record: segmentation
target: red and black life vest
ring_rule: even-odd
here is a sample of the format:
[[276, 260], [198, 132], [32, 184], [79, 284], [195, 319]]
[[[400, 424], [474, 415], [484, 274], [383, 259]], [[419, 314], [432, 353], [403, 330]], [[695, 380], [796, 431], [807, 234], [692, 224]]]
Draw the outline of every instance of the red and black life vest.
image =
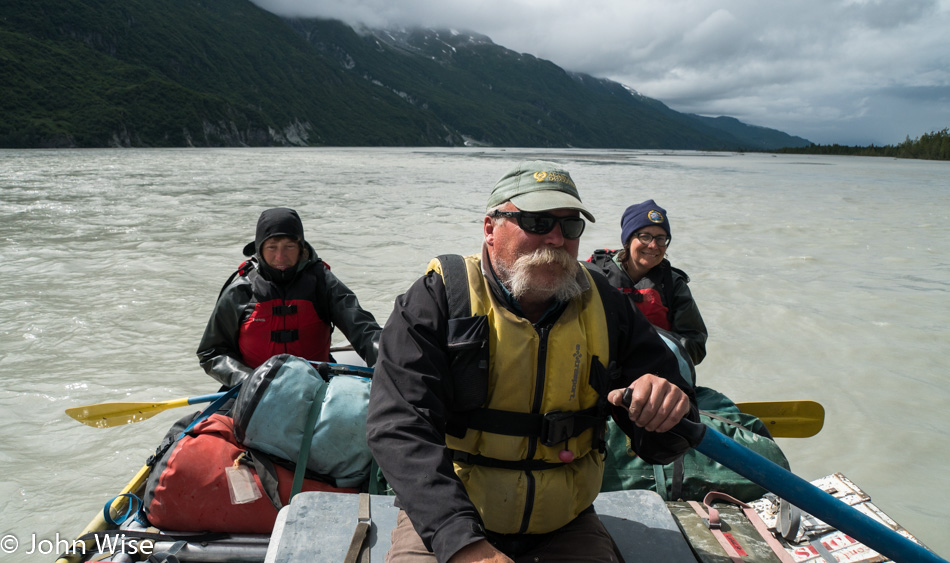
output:
[[238, 345], [245, 364], [252, 368], [256, 368], [272, 356], [285, 353], [315, 361], [328, 361], [333, 326], [329, 321], [328, 305], [325, 301], [325, 284], [324, 270], [330, 268], [319, 259], [299, 273], [293, 280], [285, 284], [277, 284], [263, 277], [256, 267], [245, 273], [251, 286], [252, 298], [246, 307], [253, 309], [240, 326]]
[[[666, 330], [672, 330], [672, 312], [670, 308], [673, 300], [673, 289], [672, 268], [666, 258], [657, 266], [653, 268], [640, 280], [634, 284], [630, 278], [617, 264], [613, 259], [617, 251], [609, 249], [598, 249], [588, 260], [589, 265], [593, 265], [607, 277], [609, 282], [630, 298], [653, 325]], [[679, 271], [685, 278], [685, 273]]]

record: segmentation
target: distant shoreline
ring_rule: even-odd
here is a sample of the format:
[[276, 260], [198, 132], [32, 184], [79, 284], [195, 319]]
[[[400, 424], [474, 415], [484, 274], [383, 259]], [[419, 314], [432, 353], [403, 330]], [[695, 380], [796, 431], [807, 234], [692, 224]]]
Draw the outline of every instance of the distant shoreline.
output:
[[872, 145], [864, 147], [833, 144], [829, 145], [823, 145], [815, 144], [807, 147], [787, 148], [772, 150], [751, 150], [743, 152], [756, 152], [786, 154], [802, 154], [885, 157], [932, 160], [950, 160], [950, 130], [944, 128], [943, 130], [932, 132], [912, 140], [908, 137], [904, 142], [897, 145], [876, 146]]

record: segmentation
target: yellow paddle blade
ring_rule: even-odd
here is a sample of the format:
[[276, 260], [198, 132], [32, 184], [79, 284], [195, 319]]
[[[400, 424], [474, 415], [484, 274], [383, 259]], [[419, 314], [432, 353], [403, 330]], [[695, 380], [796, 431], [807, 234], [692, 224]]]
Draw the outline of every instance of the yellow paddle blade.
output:
[[772, 437], [810, 437], [815, 435], [822, 429], [825, 415], [823, 406], [817, 402], [804, 400], [805, 401], [780, 401], [736, 403], [742, 412], [754, 415], [764, 422]]
[[105, 403], [69, 408], [64, 411], [72, 418], [89, 426], [100, 428], [105, 428], [138, 422], [149, 418], [165, 410], [190, 405], [188, 397], [174, 400], [159, 402], [125, 402]]

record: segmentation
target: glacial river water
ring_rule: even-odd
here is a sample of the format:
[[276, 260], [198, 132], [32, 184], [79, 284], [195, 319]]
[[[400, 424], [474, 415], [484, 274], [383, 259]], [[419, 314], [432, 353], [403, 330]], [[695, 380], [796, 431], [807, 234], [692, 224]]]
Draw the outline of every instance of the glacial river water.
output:
[[252, 238], [257, 217], [264, 207], [294, 206], [303, 218], [309, 241], [382, 323], [389, 316], [394, 299], [422, 273], [429, 258], [444, 252], [471, 253], [479, 250], [482, 212], [492, 184], [520, 158], [559, 160], [570, 170], [597, 222], [587, 226], [580, 253], [619, 245], [619, 218], [625, 206], [651, 197], [668, 209], [674, 239], [667, 256], [685, 270], [710, 332], [707, 358], [698, 368], [698, 381], [741, 401], [807, 399], [822, 402], [827, 412], [824, 430], [812, 439], [780, 439], [795, 472], [808, 480], [841, 471], [869, 493], [875, 503], [944, 557], [950, 557], [950, 444], [948, 355], [950, 342], [950, 163], [883, 159], [722, 153], [519, 149], [328, 149], [20, 150], [0, 150], [0, 530], [0, 561], [52, 560], [50, 556], [26, 553], [33, 541], [73, 537], [142, 464], [181, 410], [127, 426], [98, 430], [66, 417], [65, 408], [102, 402], [165, 400], [212, 392], [218, 387], [198, 366], [194, 352], [221, 285], [242, 260], [241, 247]]

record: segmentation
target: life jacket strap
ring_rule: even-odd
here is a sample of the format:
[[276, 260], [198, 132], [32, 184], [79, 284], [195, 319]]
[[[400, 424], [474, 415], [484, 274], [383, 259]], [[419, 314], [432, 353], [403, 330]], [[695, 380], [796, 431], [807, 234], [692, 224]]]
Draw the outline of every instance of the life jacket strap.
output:
[[442, 266], [442, 274], [445, 287], [450, 319], [468, 317], [472, 316], [471, 309], [467, 268], [464, 258], [460, 255], [446, 254], [437, 257]]
[[273, 315], [278, 316], [286, 316], [293, 315], [297, 313], [297, 305], [276, 305], [272, 307], [272, 311]]
[[544, 446], [555, 446], [580, 435], [587, 430], [604, 424], [606, 420], [604, 414], [599, 407], [592, 407], [584, 410], [575, 412], [553, 411], [541, 414], [535, 413], [522, 413], [490, 409], [476, 409], [469, 414], [466, 426], [471, 429], [503, 435], [538, 438]]
[[271, 341], [277, 343], [287, 343], [297, 341], [299, 337], [297, 329], [290, 329], [288, 330], [277, 330], [271, 331]]
[[452, 452], [454, 461], [472, 465], [528, 472], [558, 468], [564, 466], [564, 463], [554, 463], [541, 460], [501, 460], [484, 456], [472, 454], [457, 450], [451, 450]]

